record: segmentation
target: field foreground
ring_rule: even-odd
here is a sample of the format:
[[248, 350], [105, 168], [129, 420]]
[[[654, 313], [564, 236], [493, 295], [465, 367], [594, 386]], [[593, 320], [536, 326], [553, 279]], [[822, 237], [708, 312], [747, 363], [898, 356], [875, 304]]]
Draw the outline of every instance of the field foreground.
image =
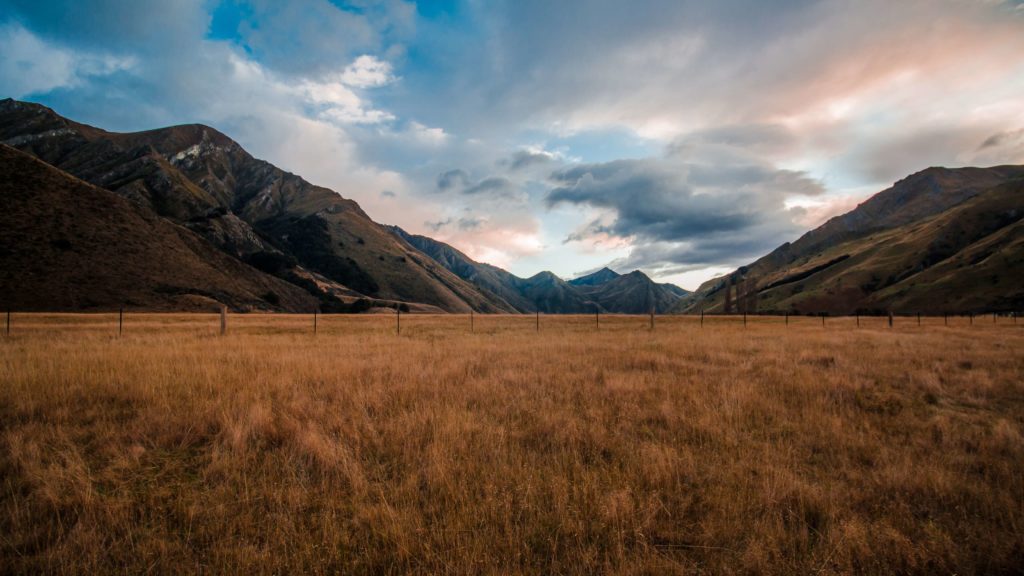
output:
[[454, 316], [403, 316], [400, 336], [392, 316], [319, 317], [315, 336], [310, 316], [232, 316], [222, 338], [214, 315], [128, 315], [119, 338], [116, 315], [15, 315], [10, 336], [0, 336], [0, 572], [249, 573], [564, 573], [1019, 573], [1024, 554], [1024, 322], [955, 319], [899, 320], [892, 330], [883, 319], [827, 319], [752, 319], [746, 328], [737, 318], [658, 318], [652, 331], [643, 317], [590, 317], [540, 317], [494, 317]]

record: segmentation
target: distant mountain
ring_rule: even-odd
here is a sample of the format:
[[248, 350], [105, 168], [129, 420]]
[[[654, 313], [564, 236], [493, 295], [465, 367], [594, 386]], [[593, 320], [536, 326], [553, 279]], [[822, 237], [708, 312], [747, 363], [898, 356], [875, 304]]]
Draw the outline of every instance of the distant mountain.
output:
[[832, 219], [794, 242], [783, 245], [766, 256], [726, 276], [705, 283], [695, 294], [682, 300], [676, 310], [724, 312], [729, 298], [732, 310], [843, 314], [856, 312], [953, 313], [1024, 310], [1024, 166], [1005, 166], [990, 168], [930, 168], [903, 179], [846, 214]]
[[496, 295], [520, 312], [541, 311], [547, 313], [587, 313], [597, 311], [621, 313], [646, 313], [652, 309], [660, 313], [670, 310], [687, 291], [669, 284], [656, 284], [639, 270], [623, 276], [607, 268], [566, 282], [551, 272], [542, 272], [525, 280], [493, 265], [478, 263], [448, 244], [423, 236], [410, 234], [397, 227], [392, 227], [392, 231], [463, 279], [472, 283], [483, 291]]
[[515, 311], [511, 307], [482, 292], [371, 220], [355, 202], [252, 157], [234, 141], [208, 126], [188, 125], [127, 134], [113, 133], [67, 120], [44, 106], [8, 99], [0, 101], [0, 140], [96, 186], [107, 189], [199, 235], [222, 252], [286, 280], [315, 295], [326, 308], [362, 296], [374, 299], [420, 303], [448, 311]]
[[240, 310], [279, 310], [312, 311], [318, 301], [303, 289], [257, 270], [217, 250], [199, 236], [122, 197], [82, 181], [27, 154], [0, 143], [0, 299], [15, 310], [112, 310], [123, 306], [151, 310], [216, 310], [220, 302]]

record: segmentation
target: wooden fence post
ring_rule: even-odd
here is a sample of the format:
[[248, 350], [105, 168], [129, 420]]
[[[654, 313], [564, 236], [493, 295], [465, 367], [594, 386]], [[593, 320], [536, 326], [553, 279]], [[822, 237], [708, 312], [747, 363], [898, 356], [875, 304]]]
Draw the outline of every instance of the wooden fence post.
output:
[[787, 327], [789, 323], [788, 320], [789, 315], [788, 312], [785, 312], [784, 315], [785, 320], [785, 324]]
[[9, 336], [11, 331], [11, 310], [12, 309], [8, 308], [6, 314], [6, 335]]
[[944, 312], [944, 325], [947, 326], [948, 326], [948, 312]]
[[654, 329], [654, 312], [652, 309], [650, 312], [650, 320], [649, 329], [652, 330]]
[[888, 317], [888, 324], [891, 329], [893, 326], [893, 314], [890, 310]]
[[822, 327], [825, 327], [825, 320], [826, 314], [823, 312], [821, 316], [821, 319]]
[[747, 323], [747, 315], [745, 311], [743, 314], [743, 326], [746, 327]]
[[119, 337], [122, 336], [123, 332], [123, 308], [122, 306], [119, 310], [119, 334], [118, 332]]
[[973, 325], [973, 313], [969, 314], [969, 321], [970, 325]]
[[220, 333], [222, 336], [226, 334], [226, 326], [227, 328], [226, 319], [227, 309], [226, 305], [222, 305], [220, 313]]
[[857, 313], [855, 313], [856, 322], [856, 326], [860, 328], [859, 313], [858, 311]]
[[401, 309], [397, 307], [396, 308], [396, 335], [400, 335], [400, 323]]
[[597, 329], [599, 330], [600, 326], [599, 310], [600, 309], [595, 307], [595, 324]]
[[702, 307], [700, 315], [700, 326], [703, 327], [704, 323], [704, 311]]
[[919, 313], [917, 313], [917, 325], [920, 326], [921, 326], [921, 314]]

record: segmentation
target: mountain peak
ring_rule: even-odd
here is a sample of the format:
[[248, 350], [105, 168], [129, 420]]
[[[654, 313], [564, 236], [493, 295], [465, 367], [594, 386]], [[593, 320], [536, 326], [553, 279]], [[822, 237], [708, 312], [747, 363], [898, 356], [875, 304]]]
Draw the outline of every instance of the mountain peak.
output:
[[569, 281], [569, 284], [576, 286], [596, 286], [618, 278], [620, 275], [607, 267], [604, 267], [597, 271], [574, 279]]

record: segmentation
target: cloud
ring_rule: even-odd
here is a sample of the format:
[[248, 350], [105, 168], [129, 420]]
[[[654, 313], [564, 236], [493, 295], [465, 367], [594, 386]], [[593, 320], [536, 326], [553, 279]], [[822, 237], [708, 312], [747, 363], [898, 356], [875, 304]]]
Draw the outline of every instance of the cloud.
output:
[[555, 161], [559, 157], [555, 154], [544, 150], [528, 149], [522, 149], [514, 152], [509, 158], [505, 158], [499, 161], [499, 165], [506, 166], [512, 171], [516, 171], [535, 166], [541, 166], [549, 164]]
[[380, 60], [373, 56], [364, 54], [355, 59], [352, 63], [345, 67], [340, 77], [341, 82], [347, 85], [360, 88], [380, 87], [396, 81], [391, 64], [385, 61]]
[[524, 196], [516, 183], [508, 178], [501, 176], [489, 176], [477, 181], [472, 179], [466, 171], [461, 169], [453, 169], [440, 174], [436, 181], [436, 189], [440, 192], [456, 192], [464, 196], [473, 197], [485, 197], [493, 199], [525, 200]]
[[557, 171], [550, 176], [554, 186], [545, 200], [550, 207], [562, 204], [583, 205], [607, 210], [612, 216], [593, 221], [569, 235], [566, 241], [573, 242], [601, 236], [632, 239], [633, 252], [619, 265], [650, 268], [655, 263], [688, 264], [730, 262], [759, 254], [799, 233], [800, 227], [793, 222], [800, 212], [786, 207], [786, 198], [796, 195], [816, 195], [822, 192], [821, 184], [801, 172], [777, 169], [767, 165], [690, 164], [670, 159], [641, 159], [579, 165]]
[[0, 24], [0, 51], [4, 56], [0, 61], [0, 73], [7, 96], [18, 98], [37, 93], [44, 93], [59, 88], [79, 86], [93, 79], [112, 75], [130, 70], [138, 65], [136, 59], [94, 52], [78, 51], [51, 46], [17, 23]]
[[470, 181], [470, 177], [464, 170], [458, 169], [452, 169], [438, 176], [437, 181], [437, 188], [441, 191], [445, 191], [464, 188]]

